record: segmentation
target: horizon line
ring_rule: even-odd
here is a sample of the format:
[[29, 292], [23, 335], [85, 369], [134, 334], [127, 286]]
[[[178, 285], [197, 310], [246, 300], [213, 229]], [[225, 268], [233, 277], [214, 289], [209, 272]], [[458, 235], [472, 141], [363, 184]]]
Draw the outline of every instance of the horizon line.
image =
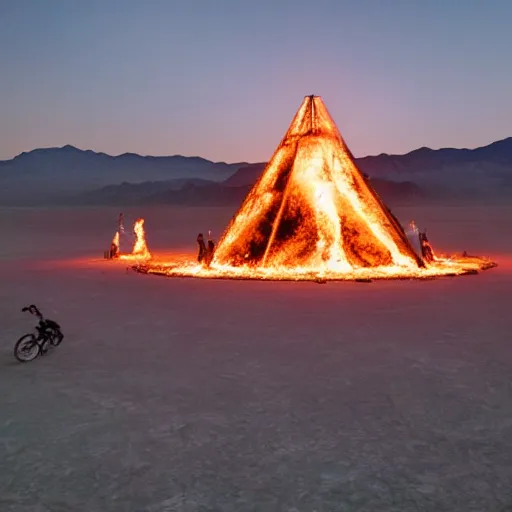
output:
[[[252, 164], [265, 163], [265, 161], [259, 161], [251, 162], [247, 160], [228, 162], [226, 160], [216, 161], [197, 155], [185, 155], [181, 154], [165, 155], [155, 155], [135, 153], [129, 151], [121, 153], [115, 155], [92, 149], [83, 149], [71, 144], [65, 144], [61, 146], [52, 146], [38, 147], [27, 151], [23, 151], [11, 158], [1, 159], [0, 162], [9, 162], [21, 156], [42, 150], [61, 150], [67, 148], [74, 149], [81, 152], [91, 152], [100, 155], [104, 155], [113, 158], [118, 158], [124, 156], [131, 155], [142, 158], [174, 158], [176, 157], [201, 159], [216, 164], [236, 165], [237, 164]], [[392, 153], [382, 152], [378, 154], [372, 154], [361, 156], [353, 156], [357, 159], [369, 158], [383, 156], [405, 156], [420, 150], [429, 150], [433, 151], [446, 150], [450, 150], [471, 151], [488, 147], [494, 144], [505, 141], [512, 138], [512, 136], [508, 136], [501, 139], [495, 140], [484, 145], [480, 145], [472, 148], [464, 147], [444, 147], [432, 148], [427, 146], [423, 146], [416, 148], [404, 153]]]

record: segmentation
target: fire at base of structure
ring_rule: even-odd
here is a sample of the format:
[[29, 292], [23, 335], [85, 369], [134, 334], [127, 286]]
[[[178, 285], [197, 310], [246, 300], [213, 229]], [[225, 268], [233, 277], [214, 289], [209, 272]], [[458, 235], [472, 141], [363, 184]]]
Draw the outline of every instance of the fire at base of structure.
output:
[[448, 277], [474, 274], [495, 267], [496, 263], [484, 258], [459, 256], [451, 258], [441, 259], [424, 268], [396, 268], [382, 267], [353, 269], [349, 272], [329, 270], [321, 271], [305, 268], [264, 268], [217, 266], [213, 264], [208, 268], [196, 263], [141, 263], [133, 266], [132, 269], [140, 273], [171, 277], [185, 277], [246, 280], [250, 279], [263, 280], [298, 281], [364, 281], [394, 279], [432, 279], [438, 277]]

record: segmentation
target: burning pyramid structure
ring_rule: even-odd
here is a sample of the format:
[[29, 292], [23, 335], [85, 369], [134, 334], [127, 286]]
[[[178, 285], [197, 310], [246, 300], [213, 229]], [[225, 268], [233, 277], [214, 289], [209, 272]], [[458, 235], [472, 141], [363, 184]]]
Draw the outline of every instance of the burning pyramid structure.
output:
[[220, 265], [270, 267], [280, 267], [345, 272], [361, 267], [405, 266], [417, 268], [424, 265], [411, 246], [401, 227], [359, 171], [350, 152], [320, 97], [307, 96], [262, 175], [249, 194], [228, 228], [217, 249], [214, 262]]
[[136, 268], [140, 271], [165, 275], [209, 277], [272, 279], [360, 279], [405, 277], [425, 277], [472, 272], [495, 264], [479, 258], [442, 259], [426, 262], [414, 249], [399, 222], [381, 200], [358, 168], [352, 155], [320, 97], [312, 95], [305, 97], [285, 135], [260, 177], [229, 224], [216, 249], [211, 265], [169, 263]]

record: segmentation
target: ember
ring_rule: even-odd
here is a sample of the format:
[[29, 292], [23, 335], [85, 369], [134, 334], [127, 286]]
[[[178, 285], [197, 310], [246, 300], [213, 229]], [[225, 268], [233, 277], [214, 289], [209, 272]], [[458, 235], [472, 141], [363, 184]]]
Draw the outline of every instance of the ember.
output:
[[423, 278], [441, 275], [463, 274], [494, 266], [492, 262], [479, 258], [424, 256], [427, 240], [412, 240], [381, 200], [355, 164], [354, 159], [320, 97], [307, 95], [285, 135], [259, 179], [228, 226], [216, 249], [213, 260], [209, 266], [191, 262], [187, 264], [172, 262], [135, 267], [139, 271], [171, 276], [189, 276], [221, 278], [296, 280], [366, 280], [378, 278]]

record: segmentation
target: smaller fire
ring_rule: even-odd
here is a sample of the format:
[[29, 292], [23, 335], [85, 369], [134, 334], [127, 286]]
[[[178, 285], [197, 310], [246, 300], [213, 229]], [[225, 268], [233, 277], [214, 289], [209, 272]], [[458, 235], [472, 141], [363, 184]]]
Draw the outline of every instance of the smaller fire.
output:
[[117, 230], [112, 240], [109, 255], [109, 259], [119, 259], [132, 261], [137, 260], [148, 260], [152, 257], [146, 243], [144, 225], [144, 219], [140, 218], [134, 223], [133, 234], [135, 239], [132, 252], [128, 254], [121, 254], [120, 249], [120, 231]]
[[120, 253], [119, 248], [120, 239], [119, 237], [119, 233], [117, 230], [112, 240], [109, 251], [106, 251], [104, 255], [105, 259], [115, 259], [119, 258]]
[[111, 244], [111, 258], [115, 258], [119, 257], [120, 239], [119, 231], [116, 231]]
[[133, 255], [146, 259], [152, 258], [147, 246], [145, 238], [144, 223], [144, 219], [138, 218], [134, 225], [134, 233], [136, 238], [132, 253]]
[[144, 260], [151, 259], [151, 254], [147, 246], [145, 236], [144, 223], [144, 219], [138, 218], [134, 225], [133, 233], [135, 237], [134, 245], [131, 254], [124, 254], [120, 255], [120, 259], [127, 260]]

